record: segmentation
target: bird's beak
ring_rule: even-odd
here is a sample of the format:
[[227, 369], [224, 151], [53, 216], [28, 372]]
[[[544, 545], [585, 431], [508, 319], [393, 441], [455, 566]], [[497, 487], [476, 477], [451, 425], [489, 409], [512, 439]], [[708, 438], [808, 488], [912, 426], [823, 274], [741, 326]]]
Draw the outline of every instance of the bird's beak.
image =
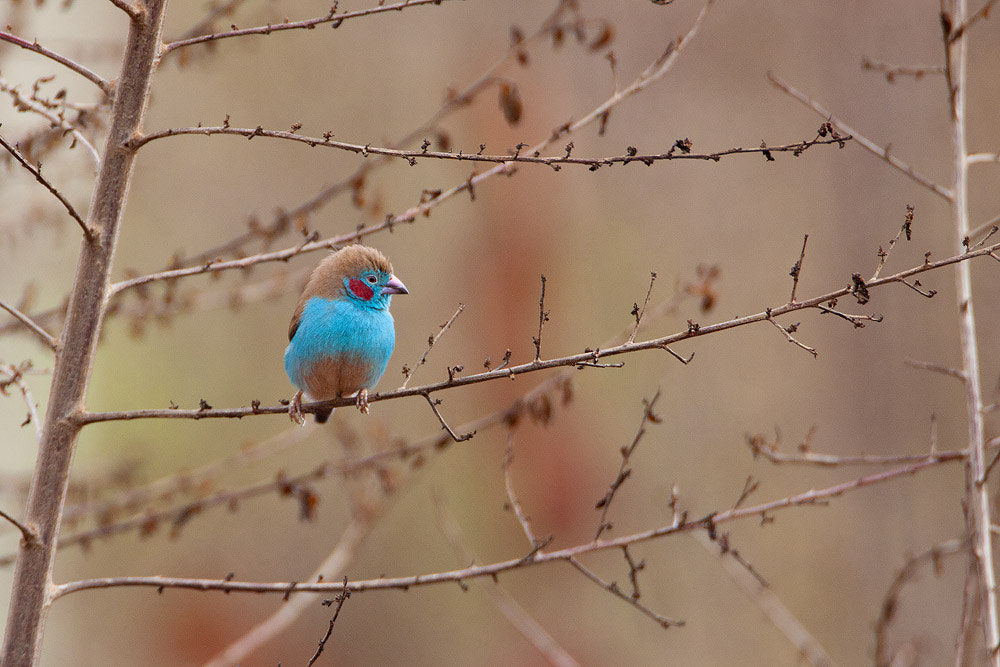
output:
[[408, 290], [404, 284], [396, 277], [393, 274], [390, 279], [382, 289], [381, 292], [383, 295], [402, 294], [409, 294]]

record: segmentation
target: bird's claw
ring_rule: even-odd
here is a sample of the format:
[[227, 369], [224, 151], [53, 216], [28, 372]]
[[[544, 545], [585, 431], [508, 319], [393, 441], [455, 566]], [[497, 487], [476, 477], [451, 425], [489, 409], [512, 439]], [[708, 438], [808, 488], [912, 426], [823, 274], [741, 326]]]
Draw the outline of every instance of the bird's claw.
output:
[[363, 388], [357, 393], [356, 405], [360, 412], [367, 415], [370, 411], [369, 409], [368, 392], [367, 388]]
[[289, 416], [292, 421], [300, 426], [302, 426], [305, 422], [305, 417], [302, 411], [302, 399], [303, 393], [300, 389], [295, 395], [289, 405]]

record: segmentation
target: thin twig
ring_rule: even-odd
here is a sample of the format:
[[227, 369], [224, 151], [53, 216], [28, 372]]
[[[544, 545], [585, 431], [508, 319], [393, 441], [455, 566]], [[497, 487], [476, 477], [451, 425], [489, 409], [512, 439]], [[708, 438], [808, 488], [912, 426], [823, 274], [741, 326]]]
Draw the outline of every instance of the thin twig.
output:
[[[835, 663], [816, 638], [789, 609], [776, 594], [751, 573], [734, 559], [722, 557], [720, 561], [724, 569], [731, 578], [764, 613], [772, 623], [792, 644], [797, 650], [799, 655], [804, 658], [814, 667], [832, 667]], [[714, 551], [712, 542], [704, 532], [698, 531], [689, 534], [709, 552]]]
[[800, 256], [791, 269], [789, 274], [793, 279], [793, 283], [789, 303], [795, 303], [795, 298], [800, 276], [803, 261], [806, 249], [806, 245], [808, 240], [808, 234], [805, 234], [804, 237]]
[[77, 126], [66, 120], [61, 113], [57, 114], [35, 99], [26, 98], [12, 85], [0, 75], [0, 90], [9, 94], [14, 102], [15, 108], [29, 110], [43, 117], [53, 125], [72, 134], [76, 141], [79, 141], [93, 161], [95, 168], [99, 168], [100, 162], [100, 156], [96, 148]]
[[816, 349], [807, 345], [796, 339], [788, 329], [780, 325], [773, 319], [768, 319], [786, 338], [790, 342], [811, 354], [815, 358], [819, 355]]
[[1, 300], [0, 301], [0, 308], [4, 309], [21, 322], [52, 350], [58, 350], [59, 341], [36, 323], [28, 316], [13, 306]]
[[658, 389], [651, 399], [643, 399], [643, 414], [638, 428], [630, 444], [620, 449], [621, 458], [620, 467], [615, 479], [604, 496], [596, 504], [595, 509], [601, 509], [601, 514], [594, 540], [598, 540], [606, 530], [610, 529], [612, 525], [607, 522], [607, 516], [611, 505], [617, 492], [630, 475], [631, 471], [628, 467], [629, 459], [645, 435], [647, 423], [658, 423], [662, 420], [652, 411], [661, 395], [662, 390]]
[[525, 535], [536, 553], [541, 553], [540, 546], [544, 541], [537, 538], [534, 533], [528, 516], [524, 512], [515, 490], [513, 483], [511, 471], [514, 455], [514, 437], [513, 430], [508, 430], [503, 467], [505, 488], [509, 504], [522, 528]]
[[37, 534], [25, 525], [6, 512], [0, 509], [0, 516], [12, 524], [21, 532], [23, 539], [29, 544], [38, 542]]
[[875, 71], [884, 74], [888, 83], [894, 83], [896, 77], [901, 76], [910, 76], [918, 80], [929, 74], [935, 74], [939, 75], [944, 74], [945, 70], [943, 66], [939, 65], [929, 66], [900, 66], [871, 60], [863, 57], [861, 65], [862, 69], [868, 71]]
[[987, 18], [997, 0], [987, 0], [979, 10], [970, 16], [958, 26], [954, 28], [948, 38], [950, 42], [954, 42], [962, 38], [969, 28], [980, 20]]
[[126, 13], [129, 17], [133, 19], [137, 18], [139, 14], [139, 10], [129, 2], [126, 0], [109, 0], [112, 4]]
[[42, 55], [64, 66], [86, 78], [99, 87], [106, 96], [110, 97], [114, 94], [112, 84], [84, 66], [68, 58], [41, 46], [37, 41], [30, 42], [7, 32], [0, 31], [0, 41], [6, 41], [25, 49]]
[[879, 261], [875, 271], [869, 281], [877, 279], [888, 258], [898, 241], [901, 235], [905, 232], [907, 241], [911, 239], [912, 231], [912, 225], [914, 217], [914, 209], [912, 205], [906, 204], [906, 214], [904, 222], [894, 238], [890, 241], [887, 249], [883, 251], [881, 247], [879, 249]]
[[833, 115], [816, 101], [789, 84], [772, 72], [768, 72], [768, 78], [773, 84], [805, 105], [809, 107], [850, 136], [865, 149], [884, 160], [919, 184], [929, 189], [949, 201], [954, 197], [953, 192], [937, 184], [913, 170], [911, 166], [889, 153], [888, 149], [880, 146], [860, 133], [855, 129]]
[[960, 370], [936, 363], [907, 358], [903, 360], [905, 365], [918, 369], [932, 371], [953, 377], [963, 382], [967, 379], [964, 373]]
[[[494, 604], [509, 622], [553, 665], [560, 667], [573, 667], [579, 664], [551, 635], [545, 628], [522, 607], [497, 581], [488, 580], [481, 583]], [[434, 492], [433, 497], [437, 518], [443, 532], [455, 549], [466, 562], [475, 562], [475, 558], [455, 517], [448, 510], [438, 494]]]
[[439, 5], [445, 0], [404, 0], [404, 1], [389, 5], [382, 5], [352, 12], [337, 14], [335, 4], [327, 15], [305, 20], [272, 24], [243, 29], [235, 29], [225, 32], [202, 35], [168, 43], [164, 45], [161, 51], [161, 58], [174, 50], [196, 44], [236, 37], [251, 35], [268, 35], [275, 32], [298, 29], [313, 29], [317, 26], [326, 23], [332, 23], [334, 28], [338, 28], [343, 21], [351, 19], [392, 11], [400, 11], [407, 8], [428, 5]]
[[23, 375], [30, 367], [30, 362], [24, 362], [20, 366], [8, 365], [0, 365], [0, 370], [7, 374], [8, 378], [0, 382], [0, 393], [5, 393], [5, 387], [10, 384], [16, 385], [26, 405], [28, 411], [26, 421], [22, 423], [22, 427], [30, 421], [35, 431], [37, 441], [41, 442], [43, 432], [36, 405], [29, 387], [23, 380]]
[[331, 636], [334, 626], [345, 601], [350, 597], [350, 591], [348, 587], [348, 579], [346, 575], [343, 580], [344, 590], [335, 598], [337, 603], [333, 616], [329, 622], [329, 626], [324, 637], [321, 639], [315, 652], [307, 663], [307, 667], [311, 667], [316, 661], [322, 653], [325, 648], [326, 643]]
[[83, 230], [85, 237], [91, 242], [94, 238], [94, 232], [80, 216], [72, 205], [49, 181], [42, 176], [40, 166], [32, 165], [20, 152], [17, 148], [11, 145], [0, 135], [0, 144], [27, 170], [35, 177], [35, 179], [54, 195]]
[[634, 304], [632, 313], [635, 318], [635, 324], [630, 334], [627, 342], [634, 342], [635, 336], [637, 332], [649, 301], [653, 286], [657, 276], [656, 272], [650, 272], [651, 277], [649, 286], [642, 307], [639, 308], [638, 304]]
[[539, 303], [539, 323], [537, 336], [532, 339], [536, 350], [535, 357], [535, 363], [540, 362], [541, 358], [541, 338], [544, 322], [548, 320], [548, 313], [544, 309], [544, 303], [546, 279], [544, 275], [541, 275], [541, 293]]
[[460, 436], [450, 427], [436, 405], [441, 402], [440, 399], [432, 399], [428, 393], [424, 393], [423, 395], [441, 424], [455, 442], [463, 442], [469, 440], [474, 437], [477, 431], [468, 432]]
[[428, 338], [428, 346], [424, 353], [412, 369], [404, 366], [404, 382], [400, 385], [399, 389], [405, 389], [416, 370], [425, 363], [429, 354], [434, 346], [441, 337], [451, 326], [464, 309], [465, 305], [460, 303], [453, 315], [446, 322], [440, 326], [439, 332], [435, 335]]
[[935, 572], [939, 572], [944, 557], [962, 553], [968, 549], [967, 541], [949, 540], [907, 559], [906, 563], [900, 568], [894, 577], [883, 600], [875, 628], [875, 664], [879, 667], [889, 667], [896, 663], [888, 645], [888, 631], [900, 608], [900, 597], [903, 587], [915, 578], [918, 568], [926, 562], [930, 562]]
[[578, 559], [571, 557], [567, 561], [588, 579], [602, 588], [628, 603], [653, 620], [665, 629], [674, 626], [685, 626], [685, 621], [668, 618], [655, 612], [634, 598], [623, 593], [615, 582], [606, 582], [580, 563]]

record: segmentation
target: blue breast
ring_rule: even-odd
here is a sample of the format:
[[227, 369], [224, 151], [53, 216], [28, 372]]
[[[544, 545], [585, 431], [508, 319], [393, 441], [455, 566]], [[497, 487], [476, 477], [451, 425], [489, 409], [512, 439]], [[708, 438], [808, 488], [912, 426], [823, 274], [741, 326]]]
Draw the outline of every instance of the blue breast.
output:
[[366, 366], [369, 381], [362, 386], [372, 388], [383, 375], [394, 347], [395, 337], [393, 319], [387, 308], [372, 308], [350, 299], [330, 300], [312, 296], [306, 303], [297, 331], [286, 349], [284, 360], [285, 369], [291, 381], [299, 388], [303, 387], [302, 376], [305, 371], [319, 360], [334, 357]]

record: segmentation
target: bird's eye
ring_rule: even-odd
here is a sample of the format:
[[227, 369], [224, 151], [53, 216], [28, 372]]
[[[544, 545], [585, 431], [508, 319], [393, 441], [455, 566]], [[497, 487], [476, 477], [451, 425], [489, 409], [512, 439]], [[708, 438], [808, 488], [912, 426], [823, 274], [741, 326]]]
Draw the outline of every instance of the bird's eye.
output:
[[374, 275], [370, 275], [367, 277], [367, 281], [372, 284], [375, 284], [377, 281], [377, 277]]

